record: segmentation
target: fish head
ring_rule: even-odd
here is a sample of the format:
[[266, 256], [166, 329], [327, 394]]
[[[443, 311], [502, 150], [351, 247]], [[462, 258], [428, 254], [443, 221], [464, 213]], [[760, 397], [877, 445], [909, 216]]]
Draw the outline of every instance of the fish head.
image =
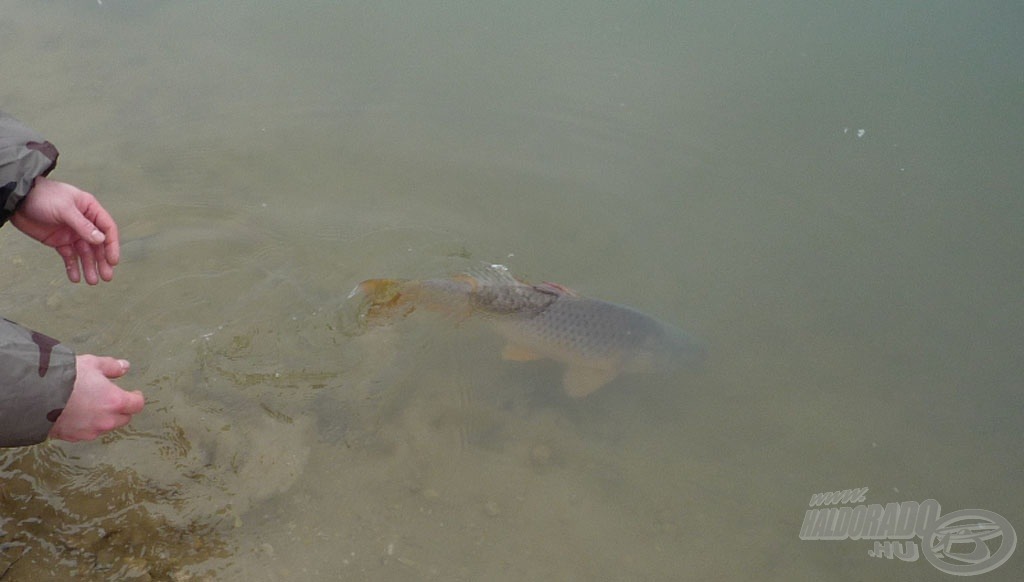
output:
[[390, 321], [398, 317], [404, 317], [415, 309], [409, 290], [409, 281], [396, 279], [371, 279], [359, 283], [348, 295], [349, 300], [358, 299], [358, 319], [365, 324], [378, 324]]

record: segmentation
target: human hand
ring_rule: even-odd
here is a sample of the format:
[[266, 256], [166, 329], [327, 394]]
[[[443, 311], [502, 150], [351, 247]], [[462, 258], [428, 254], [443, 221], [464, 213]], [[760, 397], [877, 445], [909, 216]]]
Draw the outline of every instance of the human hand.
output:
[[87, 283], [94, 286], [101, 279], [109, 282], [113, 277], [113, 268], [119, 261], [119, 238], [116, 223], [93, 195], [74, 186], [40, 176], [35, 180], [33, 188], [21, 202], [10, 220], [12, 224], [27, 235], [48, 246], [54, 247], [64, 260], [68, 278], [75, 283], [79, 282], [84, 274]]
[[81, 355], [76, 357], [77, 374], [70, 398], [49, 432], [49, 437], [72, 442], [83, 440], [92, 440], [105, 433], [121, 427], [129, 423], [133, 415], [141, 411], [144, 405], [144, 399], [140, 391], [126, 392], [113, 383], [110, 379], [119, 378], [128, 372], [128, 361], [90, 355]]

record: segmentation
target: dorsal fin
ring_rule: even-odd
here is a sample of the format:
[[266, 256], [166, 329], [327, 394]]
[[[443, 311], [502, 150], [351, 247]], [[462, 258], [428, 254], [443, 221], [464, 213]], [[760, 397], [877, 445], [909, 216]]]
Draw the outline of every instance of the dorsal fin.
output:
[[464, 277], [468, 277], [476, 281], [479, 287], [492, 286], [509, 286], [524, 285], [526, 284], [514, 277], [506, 266], [498, 264], [488, 264], [476, 268], [470, 269], [457, 276]]
[[555, 295], [562, 296], [578, 297], [579, 295], [576, 291], [560, 284], [546, 281], [532, 287], [539, 291]]

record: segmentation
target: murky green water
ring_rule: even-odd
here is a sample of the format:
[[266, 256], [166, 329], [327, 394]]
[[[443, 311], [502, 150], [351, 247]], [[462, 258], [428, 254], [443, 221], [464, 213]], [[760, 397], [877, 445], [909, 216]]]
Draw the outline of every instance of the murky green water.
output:
[[[951, 580], [927, 561], [868, 556], [874, 541], [800, 539], [809, 499], [816, 493], [868, 486], [865, 504], [938, 500], [944, 514], [973, 508], [996, 512], [1023, 534], [1024, 343], [1024, 72], [1023, 9], [1011, 3], [786, 3], [290, 2], [25, 2], [0, 0], [0, 106], [40, 130], [63, 151], [56, 177], [96, 192], [122, 226], [124, 258], [113, 283], [97, 288], [67, 285], [59, 258], [6, 227], [0, 235], [0, 313], [87, 352], [127, 357], [134, 365], [124, 387], [144, 390], [149, 404], [129, 428], [93, 444], [50, 444], [0, 454], [0, 579], [6, 580], [464, 580]], [[703, 374], [624, 377], [582, 402], [562, 396], [557, 364], [502, 362], [500, 339], [481, 327], [425, 317], [361, 334], [346, 316], [345, 294], [362, 278], [440, 275], [483, 262], [501, 263], [529, 279], [556, 281], [595, 297], [635, 306], [706, 339], [712, 350]], [[1024, 558], [1018, 552], [984, 579], [1017, 580]]]

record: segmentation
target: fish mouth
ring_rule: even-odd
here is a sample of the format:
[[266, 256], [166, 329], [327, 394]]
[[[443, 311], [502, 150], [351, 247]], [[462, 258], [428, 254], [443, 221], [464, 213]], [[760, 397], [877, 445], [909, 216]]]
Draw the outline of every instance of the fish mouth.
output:
[[348, 304], [356, 304], [351, 309], [355, 319], [361, 327], [372, 325], [382, 325], [390, 322], [397, 318], [403, 317], [415, 310], [415, 306], [408, 296], [407, 281], [399, 279], [370, 279], [361, 282], [355, 286], [345, 299]]
[[393, 279], [370, 279], [359, 282], [348, 295], [348, 298], [352, 298], [360, 294], [375, 302], [383, 298], [391, 299], [399, 294], [399, 287], [404, 281]]

